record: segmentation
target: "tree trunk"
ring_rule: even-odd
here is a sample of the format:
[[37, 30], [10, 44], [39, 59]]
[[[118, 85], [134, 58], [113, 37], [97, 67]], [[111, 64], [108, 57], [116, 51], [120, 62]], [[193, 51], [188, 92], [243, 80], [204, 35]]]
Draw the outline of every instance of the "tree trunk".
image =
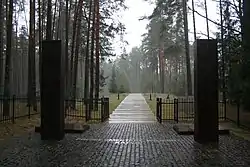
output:
[[[14, 76], [15, 82], [14, 81], [15, 95], [18, 96], [19, 96], [20, 87], [19, 78], [20, 74], [19, 72], [20, 68], [19, 64], [20, 60], [19, 62], [19, 56], [20, 58], [18, 51], [18, 23], [17, 12], [15, 12], [15, 25], [16, 23], [15, 28], [16, 28], [15, 31], [15, 59], [13, 60], [16, 60], [12, 63], [14, 63], [15, 71], [12, 72], [14, 72]], [[17, 11], [17, 5], [15, 2], [15, 11]]]
[[60, 25], [61, 21], [62, 9], [62, 0], [59, 0], [59, 15], [57, 20], [56, 37], [55, 37], [57, 41], [59, 38], [59, 34], [62, 34], [62, 25]]
[[160, 69], [160, 74], [161, 80], [160, 78], [161, 82], [161, 93], [164, 93], [165, 89], [164, 91], [164, 74], [165, 76], [164, 69], [164, 45], [162, 42], [160, 49], [160, 54], [159, 52], [160, 56], [160, 67], [161, 71]]
[[13, 23], [13, 0], [10, 0], [9, 3], [8, 15], [7, 20], [7, 38], [6, 55], [5, 71], [4, 88], [4, 97], [6, 97], [4, 101], [3, 110], [4, 117], [5, 116], [9, 116], [9, 108], [10, 108], [9, 104], [10, 104], [8, 99], [10, 96], [10, 67], [12, 52], [12, 41]]
[[186, 60], [187, 76], [187, 84], [188, 92], [187, 92], [190, 97], [192, 94], [192, 86], [191, 73], [190, 62], [189, 45], [188, 31], [188, 27], [187, 10], [187, 0], [183, 0], [183, 11], [184, 21], [184, 25], [185, 41], [185, 46]]
[[195, 42], [197, 38], [196, 35], [196, 27], [195, 14], [195, 9], [194, 0], [192, 0], [192, 8], [193, 22], [194, 36], [194, 40]]
[[79, 50], [80, 44], [81, 34], [80, 36], [81, 28], [81, 22], [82, 16], [83, 0], [80, 0], [79, 3], [78, 7], [79, 11], [78, 15], [79, 15], [77, 20], [77, 24], [76, 41], [75, 54], [74, 67], [74, 71], [73, 86], [72, 84], [73, 90], [73, 97], [76, 97], [76, 91], [77, 93], [76, 85], [77, 81], [78, 65]]
[[29, 36], [29, 42], [28, 65], [28, 106], [31, 106], [31, 102], [33, 106], [33, 108], [36, 112], [37, 111], [36, 98], [36, 82], [35, 75], [36, 71], [35, 64], [35, 0], [30, 0], [30, 17]]
[[86, 48], [85, 63], [85, 76], [84, 91], [84, 96], [85, 104], [87, 104], [87, 100], [89, 96], [89, 44], [90, 32], [91, 20], [90, 22], [91, 18], [91, 14], [92, 10], [91, 12], [93, 1], [94, 0], [90, 0], [89, 11], [89, 16], [87, 33]]
[[56, 14], [57, 10], [56, 12], [57, 8], [57, 1], [59, 0], [55, 0], [54, 8], [54, 12], [52, 24], [53, 24], [52, 27], [52, 37], [54, 37], [55, 31], [56, 18]]
[[36, 111], [37, 111], [36, 94], [36, 61], [35, 56], [36, 58], [36, 53], [35, 46], [36, 48], [35, 42], [36, 44], [35, 35], [35, 24], [36, 26], [35, 19], [35, 13], [36, 7], [35, 0], [33, 0], [32, 7], [32, 24], [33, 28], [32, 45], [32, 58], [31, 56], [32, 70], [31, 68], [32, 72], [32, 100], [33, 110]]
[[222, 66], [222, 74], [221, 72], [222, 78], [221, 77], [222, 81], [222, 86], [223, 100], [225, 103], [226, 97], [226, 92], [225, 87], [226, 89], [225, 76], [225, 62], [224, 47], [224, 35], [223, 20], [223, 13], [222, 8], [223, 10], [222, 1], [222, 0], [219, 1], [220, 9], [220, 22], [221, 26], [220, 24], [221, 36], [221, 50]]
[[96, 3], [94, 3], [93, 9], [92, 22], [91, 39], [91, 47], [90, 68], [90, 106], [90, 110], [93, 110], [93, 101], [94, 85], [94, 49], [95, 33], [95, 25], [96, 19], [95, 21], [96, 11], [95, 13], [96, 9]]
[[207, 31], [207, 38], [210, 39], [209, 27], [208, 14], [207, 6], [207, 2], [208, 1], [204, 0], [205, 10], [206, 19]]
[[99, 90], [100, 82], [99, 84], [100, 72], [100, 61], [99, 63], [100, 59], [99, 60], [100, 52], [100, 43], [99, 39], [100, 27], [100, 17], [99, 6], [100, 8], [99, 4], [99, 0], [96, 0], [96, 12], [97, 16], [95, 17], [97, 17], [96, 22], [96, 52], [95, 50], [96, 56], [96, 64], [95, 73], [96, 71], [95, 80], [95, 100], [96, 98], [95, 103], [95, 109], [97, 112], [98, 108], [98, 100], [96, 99], [99, 99], [99, 94], [100, 88]]
[[4, 21], [4, 15], [3, 0], [0, 0], [0, 22], [3, 24], [0, 24], [0, 94], [2, 97], [3, 89], [3, 45], [4, 47], [3, 42], [3, 31], [4, 31], [3, 27], [4, 23], [3, 25]]
[[71, 49], [70, 66], [70, 77], [71, 75], [70, 80], [70, 96], [72, 104], [71, 105], [72, 108], [75, 108], [75, 104], [74, 99], [75, 99], [74, 94], [73, 84], [74, 76], [74, 54], [75, 44], [77, 23], [78, 16], [78, 12], [79, 6], [77, 4], [77, 0], [75, 2], [75, 8], [76, 8], [75, 10], [73, 26], [72, 41], [71, 45]]
[[43, 35], [42, 20], [42, 13], [41, 13], [42, 11], [41, 6], [42, 8], [41, 0], [38, 0], [38, 29], [39, 33], [38, 31], [39, 35], [39, 79], [40, 93], [41, 91], [41, 74], [42, 58], [42, 49], [41, 44], [43, 39]]
[[66, 7], [65, 16], [66, 14], [65, 19], [65, 30], [66, 28], [65, 33], [65, 91], [66, 105], [65, 103], [66, 107], [66, 111], [67, 110], [69, 106], [67, 105], [69, 105], [68, 101], [69, 95], [69, 67], [68, 68], [69, 64], [69, 54], [68, 50], [69, 36], [69, 3], [68, 5], [69, 1], [70, 0], [66, 0]]
[[52, 40], [52, 4], [51, 0], [48, 0], [47, 9], [47, 18], [46, 33], [46, 39], [48, 40]]

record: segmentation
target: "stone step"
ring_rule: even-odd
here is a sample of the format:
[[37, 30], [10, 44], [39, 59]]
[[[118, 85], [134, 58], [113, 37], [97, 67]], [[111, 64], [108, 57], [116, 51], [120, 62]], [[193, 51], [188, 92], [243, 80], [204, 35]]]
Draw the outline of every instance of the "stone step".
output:
[[122, 116], [123, 117], [119, 116], [114, 116], [116, 117], [110, 117], [110, 119], [132, 119], [130, 120], [137, 119], [153, 119], [156, 117], [151, 116], [153, 117], [136, 117], [126, 116], [128, 117]]
[[122, 113], [120, 114], [125, 113], [125, 114], [128, 113], [134, 113], [137, 114], [135, 113], [140, 114], [152, 114], [152, 112], [148, 110], [137, 110], [139, 111], [133, 110], [128, 110], [124, 111], [116, 110], [112, 113], [116, 114], [114, 113]]
[[129, 119], [133, 120], [135, 119], [142, 120], [146, 120], [144, 119], [151, 120], [155, 118], [153, 117], [132, 117], [130, 116], [126, 117], [122, 116], [124, 117], [120, 117], [116, 116], [118, 117], [111, 117], [109, 118], [114, 120], [117, 119], [117, 120], [120, 119], [127, 119], [125, 120]]
[[146, 112], [126, 112], [128, 113], [122, 112], [116, 112], [110, 115], [134, 115], [132, 116], [139, 115], [154, 115], [152, 113]]
[[118, 120], [109, 120], [109, 123], [154, 123], [156, 122], [151, 120], [147, 121], [145, 121], [143, 120], [144, 121], [139, 120], [141, 121], [127, 120], [122, 120], [124, 121]]

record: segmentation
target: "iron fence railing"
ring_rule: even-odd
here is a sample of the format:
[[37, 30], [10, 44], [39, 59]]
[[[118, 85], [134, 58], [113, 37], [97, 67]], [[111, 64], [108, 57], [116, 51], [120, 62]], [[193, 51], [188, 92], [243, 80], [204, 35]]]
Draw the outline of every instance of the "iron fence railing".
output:
[[[65, 122], [86, 122], [90, 121], [97, 122], [102, 122], [106, 121], [109, 117], [109, 98], [105, 97], [102, 97], [104, 98], [89, 100], [91, 99], [81, 99], [65, 100], [64, 115], [65, 113]], [[6, 98], [7, 97], [0, 97], [0, 123], [6, 123], [10, 122], [15, 123], [16, 120], [22, 118], [31, 118], [31, 116], [36, 115], [40, 116], [40, 98], [36, 98], [36, 107], [30, 106], [28, 102], [28, 98], [22, 98], [14, 96]]]
[[[157, 98], [156, 108], [156, 114], [157, 120], [161, 120], [159, 122], [170, 120], [177, 121], [175, 122], [184, 121], [193, 121], [194, 119], [194, 111], [195, 113], [194, 106], [194, 100], [191, 98], [183, 98], [167, 99]], [[219, 101], [218, 104], [218, 116], [220, 120], [225, 120], [225, 116], [224, 111], [225, 113], [224, 107], [224, 103], [221, 101]]]
[[40, 101], [41, 100], [37, 99], [37, 105], [35, 108], [30, 105], [28, 105], [28, 100], [29, 99], [20, 97], [13, 96], [11, 97], [0, 97], [0, 122], [10, 122], [15, 123], [15, 120], [18, 119], [26, 117], [29, 118], [33, 115], [40, 114]]
[[[194, 105], [195, 103], [193, 98], [183, 98], [167, 99], [157, 98], [156, 101], [156, 117], [159, 122], [171, 120], [176, 122], [183, 121], [193, 121], [194, 119]], [[250, 112], [243, 108], [243, 107], [240, 103], [236, 102], [222, 101], [218, 101], [218, 115], [219, 121], [229, 121], [233, 122], [238, 125], [237, 126], [246, 128], [250, 129]]]

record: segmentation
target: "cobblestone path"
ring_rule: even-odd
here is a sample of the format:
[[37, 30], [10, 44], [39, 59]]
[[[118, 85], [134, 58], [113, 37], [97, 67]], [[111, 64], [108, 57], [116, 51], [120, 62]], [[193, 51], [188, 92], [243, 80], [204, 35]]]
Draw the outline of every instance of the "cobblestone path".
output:
[[[91, 129], [81, 135], [77, 134], [67, 134], [64, 140], [57, 142], [40, 141], [40, 134], [32, 134], [13, 138], [5, 145], [0, 147], [0, 167], [19, 167], [83, 167], [81, 166], [92, 167], [116, 166], [124, 167], [143, 166], [141, 167], [180, 166], [191, 167], [226, 166], [239, 167], [250, 166], [250, 143], [242, 139], [231, 136], [220, 136], [219, 145], [218, 149], [214, 149], [210, 147], [204, 147], [193, 141], [193, 136], [181, 136], [175, 133], [172, 129], [173, 124], [168, 123], [164, 124], [159, 124], [149, 115], [146, 119], [142, 116], [133, 116], [132, 123], [127, 119], [128, 115], [120, 116], [114, 115], [122, 111], [116, 110], [112, 116], [110, 122], [106, 122], [102, 124], [91, 125]], [[133, 101], [133, 105], [137, 105], [136, 101], [142, 101], [142, 95], [129, 95], [119, 107], [121, 109], [126, 109], [125, 104]], [[138, 108], [137, 112], [144, 112], [148, 114], [148, 110], [143, 110], [139, 111], [140, 107], [134, 107], [129, 112], [134, 113], [134, 108]], [[132, 100], [129, 99], [136, 96], [139, 98]], [[147, 106], [141, 103], [141, 105]]]

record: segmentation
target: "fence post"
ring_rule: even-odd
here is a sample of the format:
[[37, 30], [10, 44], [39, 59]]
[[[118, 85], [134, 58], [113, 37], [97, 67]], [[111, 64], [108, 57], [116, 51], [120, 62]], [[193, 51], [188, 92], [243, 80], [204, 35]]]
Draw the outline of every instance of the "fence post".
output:
[[178, 124], [178, 99], [175, 98], [174, 101], [174, 119]]
[[88, 99], [84, 99], [85, 107], [85, 121], [87, 122], [89, 119], [89, 110], [88, 103]]
[[31, 112], [31, 105], [29, 103], [28, 108], [28, 117], [30, 120]]
[[102, 97], [101, 100], [101, 122], [104, 122], [104, 112], [105, 106], [104, 108], [105, 102], [104, 101], [104, 97]]
[[107, 114], [108, 115], [106, 115], [108, 119], [109, 117], [109, 97], [106, 98], [107, 102], [107, 112], [106, 110]]
[[152, 97], [150, 92], [150, 101], [152, 101]]
[[13, 95], [12, 100], [12, 122], [14, 125], [15, 121], [15, 95]]
[[239, 128], [240, 124], [240, 103], [241, 102], [237, 101], [237, 125]]
[[162, 98], [160, 98], [159, 101], [159, 115], [160, 123], [162, 123]]
[[227, 102], [225, 98], [224, 99], [224, 120], [228, 119], [227, 118], [226, 112]]
[[156, 98], [156, 118], [159, 123], [159, 98]]

